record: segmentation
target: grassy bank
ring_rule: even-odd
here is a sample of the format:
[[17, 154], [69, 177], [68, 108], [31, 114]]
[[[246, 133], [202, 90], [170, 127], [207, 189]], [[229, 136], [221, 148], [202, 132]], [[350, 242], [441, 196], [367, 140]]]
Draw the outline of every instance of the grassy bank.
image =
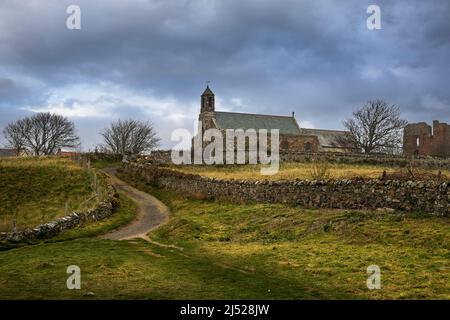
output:
[[[12, 221], [16, 220], [17, 229], [19, 230], [31, 227], [47, 222], [63, 215], [67, 212], [81, 210], [93, 207], [98, 200], [95, 196], [93, 171], [84, 169], [75, 162], [69, 159], [53, 157], [8, 158], [0, 160], [0, 231], [12, 231]], [[103, 183], [101, 178], [97, 177], [96, 184], [100, 187]]]
[[[145, 184], [135, 180], [136, 187], [155, 194], [171, 206], [174, 215], [170, 223], [160, 228], [151, 235], [155, 241], [173, 244], [212, 256], [223, 264], [243, 271], [262, 270], [269, 276], [276, 275], [286, 287], [301, 280], [306, 283], [314, 295], [330, 298], [387, 298], [391, 299], [410, 298], [450, 298], [450, 266], [448, 262], [450, 255], [450, 222], [448, 218], [438, 218], [419, 213], [406, 214], [372, 211], [359, 212], [340, 210], [312, 210], [278, 204], [235, 205], [224, 203], [188, 200], [179, 196], [153, 189]], [[369, 265], [377, 265], [381, 267], [383, 290], [368, 291], [366, 284], [367, 275], [366, 270]], [[294, 297], [300, 297], [298, 292]]]
[[[236, 205], [187, 199], [151, 188], [145, 184], [134, 182], [137, 187], [154, 194], [166, 202], [172, 210], [171, 222], [149, 234], [154, 243], [148, 243], [142, 240], [112, 241], [87, 238], [29, 246], [0, 253], [0, 298], [8, 298], [157, 299], [313, 299], [319, 298], [332, 299], [405, 299], [449, 299], [449, 248], [450, 222], [446, 219], [417, 214], [402, 215], [384, 212], [354, 212], [331, 210], [306, 210], [295, 206], [275, 205]], [[66, 267], [72, 263], [81, 267], [82, 290], [66, 290]], [[381, 269], [382, 289], [368, 290], [366, 284], [368, 265], [378, 265]]]

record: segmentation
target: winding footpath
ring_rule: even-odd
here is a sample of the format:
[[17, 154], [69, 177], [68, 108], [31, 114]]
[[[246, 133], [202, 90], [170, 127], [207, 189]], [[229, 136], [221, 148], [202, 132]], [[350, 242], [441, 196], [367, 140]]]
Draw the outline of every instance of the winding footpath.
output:
[[127, 240], [135, 238], [140, 238], [150, 242], [150, 240], [147, 235], [151, 231], [160, 226], [168, 222], [169, 218], [169, 209], [160, 201], [151, 195], [136, 189], [120, 179], [116, 175], [116, 168], [107, 168], [103, 170], [110, 178], [110, 181], [117, 190], [125, 194], [137, 204], [138, 210], [136, 218], [130, 223], [99, 237], [102, 239], [119, 240]]

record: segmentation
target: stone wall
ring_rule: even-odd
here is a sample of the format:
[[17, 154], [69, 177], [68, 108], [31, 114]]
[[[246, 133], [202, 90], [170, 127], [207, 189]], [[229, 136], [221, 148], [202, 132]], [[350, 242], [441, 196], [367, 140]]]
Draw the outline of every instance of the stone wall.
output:
[[172, 164], [171, 154], [172, 150], [155, 150], [150, 153], [150, 155], [140, 156], [133, 158], [129, 159], [132, 161], [138, 159], [141, 161], [143, 161], [154, 164]]
[[112, 215], [119, 204], [118, 195], [114, 187], [108, 184], [107, 200], [98, 204], [95, 208], [86, 212], [74, 212], [69, 215], [62, 217], [50, 222], [38, 226], [34, 228], [16, 232], [6, 233], [4, 232], [0, 233], [0, 241], [14, 242], [33, 241], [41, 239], [49, 238], [56, 235], [64, 230], [70, 229], [86, 223], [102, 220]]
[[[312, 161], [312, 159], [323, 160], [332, 163], [361, 164], [376, 165], [391, 167], [407, 167], [412, 161], [413, 167], [428, 169], [443, 169], [450, 170], [450, 158], [445, 159], [425, 157], [414, 159], [407, 157], [392, 155], [381, 154], [377, 155], [372, 154], [368, 155], [364, 154], [346, 153], [321, 152], [315, 153], [299, 151], [288, 151], [280, 150], [280, 162], [305, 162]], [[130, 160], [137, 160], [140, 162], [145, 162], [155, 164], [172, 164], [171, 155], [171, 150], [160, 150], [156, 151], [152, 151], [150, 155], [135, 157]]]
[[319, 141], [317, 136], [313, 135], [280, 135], [280, 152], [283, 153], [288, 154], [290, 150], [301, 150], [307, 152], [314, 153], [318, 152], [319, 148]]
[[168, 191], [172, 191], [180, 194], [199, 199], [221, 200], [236, 203], [248, 203], [252, 202], [269, 203], [283, 203], [296, 204], [313, 208], [369, 209], [386, 208], [408, 211], [422, 211], [441, 216], [450, 216], [450, 181], [442, 183], [431, 181], [366, 180], [362, 179], [352, 180], [309, 181], [305, 180], [277, 181], [221, 180], [183, 173], [143, 163], [128, 163], [123, 169], [126, 174]]
[[390, 167], [408, 167], [411, 163], [414, 167], [426, 169], [445, 169], [450, 170], [450, 158], [445, 159], [441, 158], [423, 157], [414, 158], [395, 155], [379, 154], [367, 154], [345, 153], [321, 152], [315, 154], [303, 152], [288, 151], [290, 152], [280, 152], [280, 158], [281, 162], [307, 162], [313, 159], [322, 160], [332, 163], [359, 164], [362, 165], [376, 165]]

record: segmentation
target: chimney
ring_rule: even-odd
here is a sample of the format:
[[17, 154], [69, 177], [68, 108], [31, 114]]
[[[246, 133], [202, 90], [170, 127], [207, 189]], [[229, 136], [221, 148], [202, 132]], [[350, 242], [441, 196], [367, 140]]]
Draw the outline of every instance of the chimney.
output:
[[295, 112], [293, 110], [292, 115], [293, 119], [295, 116]]

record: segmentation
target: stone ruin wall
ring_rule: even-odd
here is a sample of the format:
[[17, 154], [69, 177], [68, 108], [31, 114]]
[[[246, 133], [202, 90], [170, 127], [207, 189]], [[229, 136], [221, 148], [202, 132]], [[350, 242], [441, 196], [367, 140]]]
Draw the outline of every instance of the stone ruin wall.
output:
[[446, 158], [450, 157], [450, 125], [437, 121], [433, 121], [433, 128], [424, 122], [407, 125], [404, 130], [404, 136], [403, 151], [405, 156], [430, 156]]

